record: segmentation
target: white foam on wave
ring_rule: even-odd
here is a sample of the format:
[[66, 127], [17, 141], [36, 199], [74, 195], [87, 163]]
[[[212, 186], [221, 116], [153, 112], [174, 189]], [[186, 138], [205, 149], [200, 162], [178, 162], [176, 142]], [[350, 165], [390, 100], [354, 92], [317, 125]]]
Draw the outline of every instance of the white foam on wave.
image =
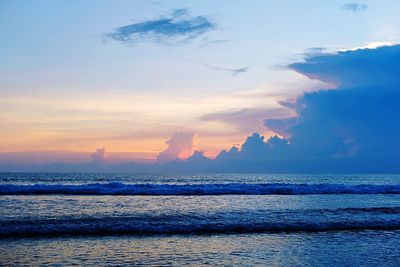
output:
[[0, 195], [44, 195], [49, 194], [72, 195], [229, 195], [233, 194], [242, 195], [293, 195], [316, 194], [400, 194], [400, 185], [372, 185], [366, 184], [360, 185], [338, 184], [253, 184], [241, 183], [219, 184], [128, 184], [116, 182], [110, 183], [82, 184], [79, 185], [61, 184], [36, 184], [32, 185], [10, 184], [4, 184], [0, 185]]
[[247, 216], [242, 213], [236, 214], [221, 214], [216, 217], [202, 214], [188, 215], [158, 216], [150, 214], [138, 216], [126, 217], [75, 218], [37, 219], [28, 218], [16, 220], [0, 222], [0, 238], [21, 237], [67, 236], [65, 235], [82, 236], [127, 235], [154, 235], [185, 234], [217, 234], [266, 232], [270, 233], [285, 232], [311, 232], [357, 230], [400, 230], [400, 207], [386, 208], [341, 209], [333, 210], [307, 210], [299, 212], [288, 211], [276, 213], [268, 213], [257, 216]]

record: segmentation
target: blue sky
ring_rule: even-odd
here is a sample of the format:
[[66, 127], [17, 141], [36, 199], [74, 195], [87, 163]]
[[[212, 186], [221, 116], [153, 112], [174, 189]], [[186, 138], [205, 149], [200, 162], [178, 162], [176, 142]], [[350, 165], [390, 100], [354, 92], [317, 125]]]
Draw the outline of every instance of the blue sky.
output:
[[[305, 54], [321, 48], [331, 51], [350, 49], [376, 43], [398, 43], [400, 38], [399, 2], [395, 1], [179, 1], [12, 1], [2, 0], [0, 4], [0, 100], [0, 121], [5, 129], [0, 135], [0, 152], [5, 153], [61, 153], [60, 161], [69, 160], [74, 152], [88, 155], [100, 147], [123, 158], [155, 159], [168, 145], [164, 143], [174, 134], [181, 131], [197, 137], [192, 145], [210, 156], [241, 142], [254, 131], [268, 136], [276, 133], [264, 126], [264, 120], [292, 116], [294, 111], [281, 106], [281, 102], [299, 97], [303, 92], [333, 86], [317, 80], [313, 80], [286, 67], [292, 63], [304, 61]], [[167, 26], [180, 20], [192, 22], [200, 19], [202, 28], [190, 28], [171, 36], [171, 31], [154, 36], [154, 30], [138, 34], [134, 42], [122, 42], [110, 36], [123, 26], [136, 25], [132, 28], [169, 19]], [[237, 118], [236, 113], [248, 115]], [[176, 17], [177, 11], [182, 17]], [[242, 70], [235, 75], [235, 70]]]

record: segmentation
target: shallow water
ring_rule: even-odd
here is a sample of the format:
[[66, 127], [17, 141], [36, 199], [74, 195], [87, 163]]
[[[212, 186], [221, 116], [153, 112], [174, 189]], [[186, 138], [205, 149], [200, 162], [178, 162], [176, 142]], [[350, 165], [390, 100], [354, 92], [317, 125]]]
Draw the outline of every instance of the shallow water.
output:
[[[224, 265], [242, 264], [247, 265], [378, 265], [397, 266], [400, 260], [400, 194], [393, 190], [400, 187], [400, 175], [253, 175], [239, 174], [181, 176], [177, 175], [95, 174], [4, 174], [0, 175], [0, 264], [74, 264], [111, 265], [126, 264], [183, 265], [199, 264]], [[87, 187], [94, 184], [102, 189], [94, 194], [77, 190], [65, 193], [61, 188]], [[259, 188], [252, 188], [260, 185], [267, 189], [290, 185], [290, 191], [264, 191], [260, 194]], [[55, 192], [32, 191], [32, 186], [41, 189], [51, 186], [58, 188]], [[122, 194], [110, 194], [110, 189], [121, 188], [130, 188]], [[215, 185], [222, 190], [217, 194], [209, 194]], [[11, 193], [10, 188], [24, 189], [16, 195]], [[232, 195], [231, 186], [244, 191]], [[176, 193], [161, 194], [172, 186]], [[143, 185], [148, 192], [150, 184], [152, 194], [143, 194]], [[351, 192], [336, 190], [339, 188], [351, 188]], [[314, 191], [304, 192], [304, 187]], [[197, 189], [200, 184], [203, 191]]]
[[27, 264], [36, 265], [84, 265], [99, 266], [144, 265], [167, 266], [186, 266], [190, 265], [229, 266], [236, 265], [257, 266], [398, 266], [400, 259], [400, 231], [373, 231], [351, 232], [338, 232], [265, 234], [214, 235], [154, 236], [150, 237], [124, 236], [96, 237], [66, 238], [47, 238], [0, 240], [1, 265]]

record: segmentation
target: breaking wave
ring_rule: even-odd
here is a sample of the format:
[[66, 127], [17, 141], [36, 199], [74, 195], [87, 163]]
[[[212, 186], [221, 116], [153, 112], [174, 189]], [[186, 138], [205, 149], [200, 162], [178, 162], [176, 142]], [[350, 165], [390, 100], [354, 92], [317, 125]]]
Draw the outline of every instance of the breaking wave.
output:
[[110, 216], [102, 217], [69, 217], [48, 219], [32, 218], [22, 218], [10, 220], [0, 221], [0, 238], [19, 237], [73, 236], [137, 235], [164, 235], [187, 234], [218, 234], [241, 233], [253, 233], [264, 232], [269, 233], [290, 232], [312, 232], [358, 230], [400, 230], [400, 207], [378, 207], [376, 208], [359, 208], [327, 209], [268, 212], [249, 214], [230, 212], [214, 214], [154, 214], [148, 213], [117, 217]]
[[366, 184], [362, 185], [334, 184], [254, 184], [240, 183], [218, 184], [129, 184], [114, 182], [110, 183], [100, 183], [75, 185], [67, 184], [35, 184], [31, 185], [11, 184], [0, 184], [0, 195], [46, 195], [50, 194], [71, 195], [230, 195], [234, 194], [239, 195], [294, 195], [317, 194], [400, 194], [400, 185], [370, 185]]

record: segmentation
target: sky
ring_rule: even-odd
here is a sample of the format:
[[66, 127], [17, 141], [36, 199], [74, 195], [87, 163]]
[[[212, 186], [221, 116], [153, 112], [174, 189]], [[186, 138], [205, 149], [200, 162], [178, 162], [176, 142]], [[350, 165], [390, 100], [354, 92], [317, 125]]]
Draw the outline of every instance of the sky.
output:
[[[292, 160], [307, 152], [307, 158], [374, 158], [383, 159], [398, 153], [393, 147], [399, 134], [393, 124], [400, 112], [388, 99], [399, 100], [396, 88], [399, 67], [395, 61], [400, 53], [396, 45], [400, 40], [400, 1], [250, 1], [113, 1], [95, 0], [36, 1], [0, 0], [0, 164], [36, 164], [60, 162], [73, 163], [98, 162], [121, 163], [133, 161], [165, 163], [176, 158], [186, 159], [196, 151], [203, 151], [199, 157], [221, 158], [221, 151], [237, 147], [232, 153], [233, 158], [264, 157], [266, 146], [290, 146], [283, 152], [272, 153], [277, 159], [284, 153]], [[246, 140], [250, 135], [250, 142], [263, 138], [261, 152], [246, 154]], [[332, 108], [340, 100], [345, 111]], [[393, 143], [381, 144], [384, 138]], [[391, 45], [385, 51], [382, 45]]]

